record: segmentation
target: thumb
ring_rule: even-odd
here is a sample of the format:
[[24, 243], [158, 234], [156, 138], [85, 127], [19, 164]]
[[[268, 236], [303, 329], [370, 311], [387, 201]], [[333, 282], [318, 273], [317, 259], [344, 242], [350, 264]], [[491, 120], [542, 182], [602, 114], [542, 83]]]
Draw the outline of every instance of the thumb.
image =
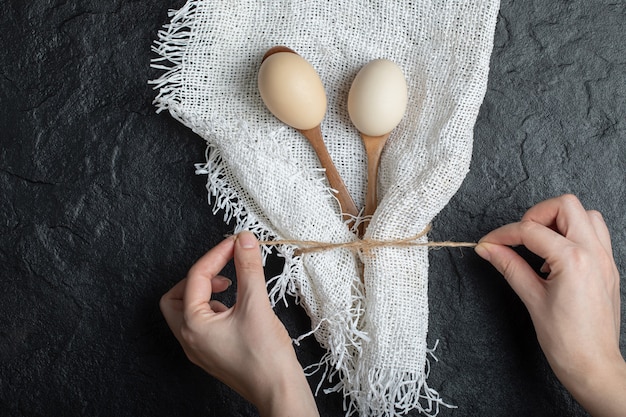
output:
[[258, 242], [254, 234], [248, 231], [243, 231], [237, 235], [234, 251], [234, 261], [237, 278], [237, 298], [238, 303], [253, 300], [259, 302], [266, 303], [269, 307], [269, 301], [266, 286], [261, 254]]
[[513, 290], [516, 292], [527, 308], [540, 296], [543, 289], [542, 280], [525, 260], [508, 246], [482, 242], [476, 246], [475, 250], [478, 255], [492, 264], [505, 278]]

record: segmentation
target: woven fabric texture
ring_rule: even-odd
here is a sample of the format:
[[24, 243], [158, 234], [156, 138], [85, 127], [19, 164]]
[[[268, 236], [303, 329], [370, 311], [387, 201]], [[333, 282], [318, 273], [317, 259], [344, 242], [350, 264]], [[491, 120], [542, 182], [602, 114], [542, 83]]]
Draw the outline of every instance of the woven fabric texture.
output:
[[[154, 49], [158, 56], [152, 64], [163, 72], [161, 78], [151, 81], [159, 91], [155, 102], [159, 111], [166, 110], [208, 142], [206, 162], [196, 166], [198, 174], [207, 174], [207, 186], [213, 210], [224, 212], [224, 221], [235, 221], [235, 230], [252, 229], [260, 239], [294, 239], [338, 243], [358, 239], [342, 220], [338, 203], [329, 188], [313, 149], [299, 132], [282, 124], [265, 108], [257, 87], [257, 72], [264, 53], [275, 45], [286, 45], [308, 60], [319, 74], [328, 96], [328, 110], [322, 125], [325, 143], [358, 208], [364, 206], [367, 168], [364, 148], [347, 112], [347, 95], [357, 71], [372, 59], [389, 58], [403, 69], [409, 91], [408, 111], [387, 142], [381, 160], [378, 185], [379, 204], [364, 237], [382, 240], [404, 238], [421, 232], [454, 195], [468, 171], [472, 152], [473, 128], [485, 91], [498, 6], [498, 0], [438, 1], [241, 1], [189, 1], [179, 10], [170, 12], [171, 21], [160, 31]], [[328, 353], [319, 361], [331, 391], [343, 391], [347, 413], [368, 416], [397, 416], [414, 409], [433, 416], [444, 403], [437, 391], [427, 385], [428, 364], [428, 256], [426, 248], [380, 248], [359, 255], [343, 249], [298, 256], [295, 247], [283, 246], [276, 250], [285, 260], [285, 271], [268, 283], [273, 302], [294, 294], [312, 319], [312, 333]]]

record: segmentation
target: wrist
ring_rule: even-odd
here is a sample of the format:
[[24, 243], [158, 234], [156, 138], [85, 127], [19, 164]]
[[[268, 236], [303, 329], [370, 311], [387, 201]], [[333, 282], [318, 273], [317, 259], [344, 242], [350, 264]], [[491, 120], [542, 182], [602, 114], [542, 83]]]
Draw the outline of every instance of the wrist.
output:
[[577, 361], [573, 360], [568, 368], [562, 367], [563, 379], [563, 383], [567, 385], [571, 385], [571, 390], [576, 392], [596, 389], [605, 384], [610, 380], [618, 376], [626, 365], [619, 351], [608, 354], [599, 354]]
[[566, 388], [570, 391], [574, 398], [591, 414], [595, 416], [619, 416], [622, 411], [615, 413], [616, 410], [624, 410], [626, 406], [626, 363], [619, 351], [609, 357], [595, 361], [589, 366], [578, 369], [571, 374], [564, 377], [557, 375]]
[[317, 408], [312, 392], [302, 369], [298, 363], [272, 379], [271, 383], [268, 382], [267, 390], [263, 397], [258, 399], [255, 403], [259, 411], [260, 417], [286, 417], [290, 416], [313, 417], [320, 417]]

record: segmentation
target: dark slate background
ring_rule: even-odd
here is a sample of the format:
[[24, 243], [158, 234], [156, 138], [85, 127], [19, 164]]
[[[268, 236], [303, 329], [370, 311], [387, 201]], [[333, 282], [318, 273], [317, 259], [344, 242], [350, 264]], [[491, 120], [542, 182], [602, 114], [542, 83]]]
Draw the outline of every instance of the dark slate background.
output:
[[[0, 395], [1, 416], [253, 416], [257, 412], [234, 393], [187, 361], [158, 311], [158, 299], [184, 275], [191, 264], [232, 229], [206, 203], [205, 178], [194, 175], [193, 163], [203, 161], [204, 142], [166, 114], [156, 115], [151, 102], [155, 94], [146, 82], [157, 75], [149, 66], [155, 33], [167, 20], [167, 9], [181, 7], [183, 1], [0, 0], [0, 138]], [[516, 2], [509, 0], [502, 3], [496, 31], [488, 91], [476, 125], [472, 169], [458, 193], [434, 223], [433, 239], [476, 240], [493, 228], [519, 218], [532, 204], [567, 191], [578, 195], [587, 207], [603, 211], [613, 236], [615, 255], [622, 275], [626, 274], [626, 181], [626, 6], [624, 2], [586, 1]], [[438, 361], [432, 368], [429, 383], [460, 408], [441, 412], [441, 416], [579, 416], [586, 415], [554, 378], [539, 348], [527, 313], [502, 278], [468, 249], [431, 251], [430, 294], [431, 305], [430, 344], [439, 338]], [[276, 310], [294, 336], [307, 330], [308, 320], [299, 307]], [[342, 416], [342, 400], [337, 394], [317, 398], [322, 416]], [[311, 339], [296, 350], [305, 365], [316, 361], [323, 353]], [[280, 269], [279, 261], [272, 258], [268, 276]], [[233, 290], [225, 298], [232, 303]]]

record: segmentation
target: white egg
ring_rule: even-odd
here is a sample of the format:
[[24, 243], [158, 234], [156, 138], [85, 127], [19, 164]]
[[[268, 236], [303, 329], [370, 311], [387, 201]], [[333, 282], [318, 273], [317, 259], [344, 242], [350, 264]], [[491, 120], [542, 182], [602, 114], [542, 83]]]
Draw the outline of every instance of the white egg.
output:
[[348, 95], [348, 110], [352, 122], [361, 133], [371, 136], [381, 136], [392, 131], [400, 122], [404, 115], [408, 100], [407, 85], [402, 71], [394, 62], [384, 59], [379, 59], [370, 62], [359, 71], [353, 82]]

